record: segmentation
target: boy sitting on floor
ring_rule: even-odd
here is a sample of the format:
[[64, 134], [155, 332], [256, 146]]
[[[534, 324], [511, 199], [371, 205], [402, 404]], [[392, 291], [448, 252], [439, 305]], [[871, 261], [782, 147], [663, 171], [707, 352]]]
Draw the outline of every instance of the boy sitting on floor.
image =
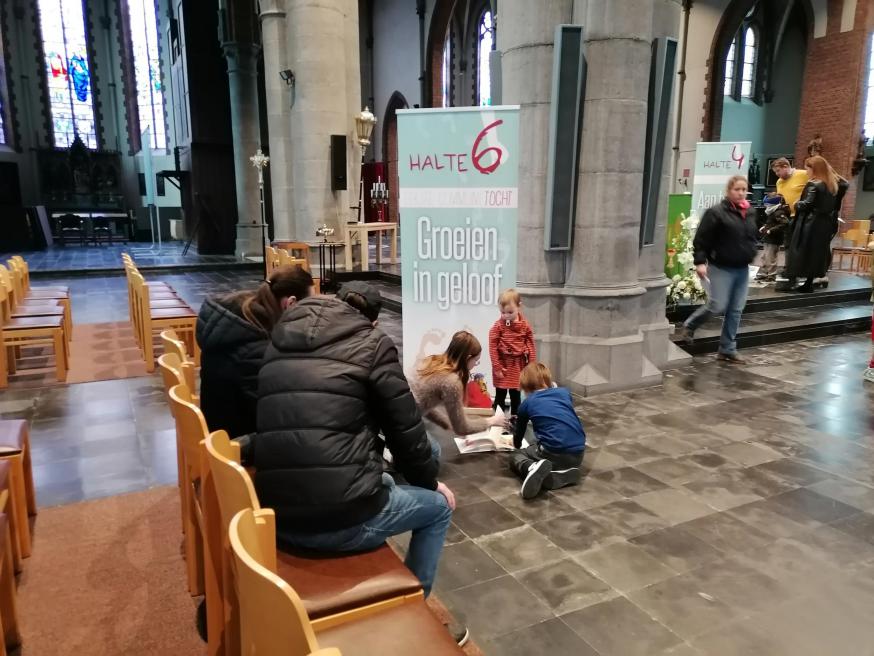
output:
[[[526, 365], [520, 375], [520, 388], [527, 396], [519, 408], [514, 434], [514, 445], [517, 450], [510, 454], [509, 466], [511, 471], [524, 480], [519, 493], [525, 499], [532, 499], [543, 489], [551, 490], [579, 483], [581, 476], [580, 468], [585, 447], [586, 437], [582, 424], [575, 412], [569, 390], [557, 387], [553, 382], [550, 370], [541, 361]], [[533, 425], [533, 434], [526, 432], [529, 419]], [[521, 449], [524, 436], [529, 445]]]

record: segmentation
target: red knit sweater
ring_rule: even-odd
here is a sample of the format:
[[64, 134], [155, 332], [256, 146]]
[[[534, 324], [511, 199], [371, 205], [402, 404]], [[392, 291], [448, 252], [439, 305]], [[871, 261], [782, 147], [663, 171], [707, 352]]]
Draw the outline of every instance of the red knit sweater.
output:
[[528, 323], [520, 313], [519, 318], [508, 326], [504, 320], [500, 319], [494, 323], [489, 333], [489, 352], [493, 369], [493, 382], [496, 387], [508, 389], [519, 389], [520, 385], [519, 381], [521, 371], [527, 364], [536, 360], [536, 352], [533, 331]]

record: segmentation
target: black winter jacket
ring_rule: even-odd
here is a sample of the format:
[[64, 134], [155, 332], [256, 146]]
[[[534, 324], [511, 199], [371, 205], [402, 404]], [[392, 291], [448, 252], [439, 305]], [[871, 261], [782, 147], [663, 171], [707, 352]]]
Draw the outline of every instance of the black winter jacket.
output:
[[728, 199], [723, 199], [720, 203], [707, 209], [702, 218], [696, 232], [693, 242], [695, 264], [709, 263], [718, 266], [739, 268], [748, 266], [753, 260], [757, 252], [757, 228], [754, 214], [749, 209], [745, 219], [738, 210]]
[[261, 505], [275, 509], [278, 521], [289, 531], [318, 532], [337, 530], [359, 524], [376, 515], [387, 504], [388, 492], [382, 483], [382, 441], [377, 434], [382, 430], [396, 467], [410, 484], [435, 490], [438, 465], [432, 454], [421, 416], [403, 373], [394, 341], [348, 304], [333, 297], [318, 296], [305, 299], [286, 312], [274, 330], [259, 377], [258, 432], [255, 442], [256, 489]]
[[196, 338], [201, 350], [201, 407], [210, 431], [225, 429], [232, 438], [256, 431], [255, 417], [257, 398], [258, 373], [268, 342], [268, 334], [242, 317], [240, 302], [232, 296], [207, 298], [201, 307], [196, 326]]
[[830, 242], [838, 229], [838, 216], [842, 200], [849, 185], [845, 180], [839, 179], [837, 194], [832, 194], [823, 181], [809, 181], [805, 187], [801, 198], [796, 204], [796, 224], [787, 252], [787, 276], [795, 278], [813, 278], [826, 276], [831, 259]]

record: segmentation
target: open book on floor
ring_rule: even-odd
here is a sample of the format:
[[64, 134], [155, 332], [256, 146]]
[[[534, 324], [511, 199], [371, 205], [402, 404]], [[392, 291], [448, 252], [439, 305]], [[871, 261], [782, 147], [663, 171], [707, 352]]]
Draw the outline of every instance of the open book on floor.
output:
[[[514, 451], [513, 436], [500, 426], [493, 426], [485, 431], [469, 435], [465, 437], [454, 437], [460, 454], [477, 453], [499, 451]], [[468, 414], [481, 416], [485, 414], [491, 415], [490, 411], [484, 413], [482, 409], [466, 408]], [[494, 416], [504, 418], [504, 412], [499, 406], [495, 411]]]

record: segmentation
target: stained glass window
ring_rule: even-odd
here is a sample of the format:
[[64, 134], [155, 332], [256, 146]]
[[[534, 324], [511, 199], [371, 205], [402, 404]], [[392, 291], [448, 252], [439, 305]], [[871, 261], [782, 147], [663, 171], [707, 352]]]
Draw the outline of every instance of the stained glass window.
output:
[[872, 34], [870, 45], [869, 66], [867, 81], [867, 99], [865, 111], [864, 128], [865, 134], [869, 142], [874, 136], [874, 34]]
[[447, 107], [451, 106], [451, 41], [450, 35], [448, 32], [443, 46], [442, 69], [442, 106]]
[[97, 144], [90, 62], [87, 54], [85, 26], [82, 0], [37, 0], [43, 45], [44, 59], [55, 146], [59, 148], [69, 147], [77, 133], [87, 148], [96, 149]]
[[3, 105], [2, 98], [0, 98], [0, 144], [6, 144], [5, 128], [4, 119], [4, 109]]
[[154, 0], [127, 0], [133, 58], [140, 132], [151, 127], [151, 149], [166, 149], [166, 129], [163, 100], [164, 93], [158, 44], [158, 31], [157, 10]]
[[491, 105], [491, 92], [489, 59], [492, 47], [494, 37], [491, 11], [487, 10], [482, 15], [479, 27], [478, 58], [478, 84], [477, 88], [478, 102], [480, 106], [484, 106]]

